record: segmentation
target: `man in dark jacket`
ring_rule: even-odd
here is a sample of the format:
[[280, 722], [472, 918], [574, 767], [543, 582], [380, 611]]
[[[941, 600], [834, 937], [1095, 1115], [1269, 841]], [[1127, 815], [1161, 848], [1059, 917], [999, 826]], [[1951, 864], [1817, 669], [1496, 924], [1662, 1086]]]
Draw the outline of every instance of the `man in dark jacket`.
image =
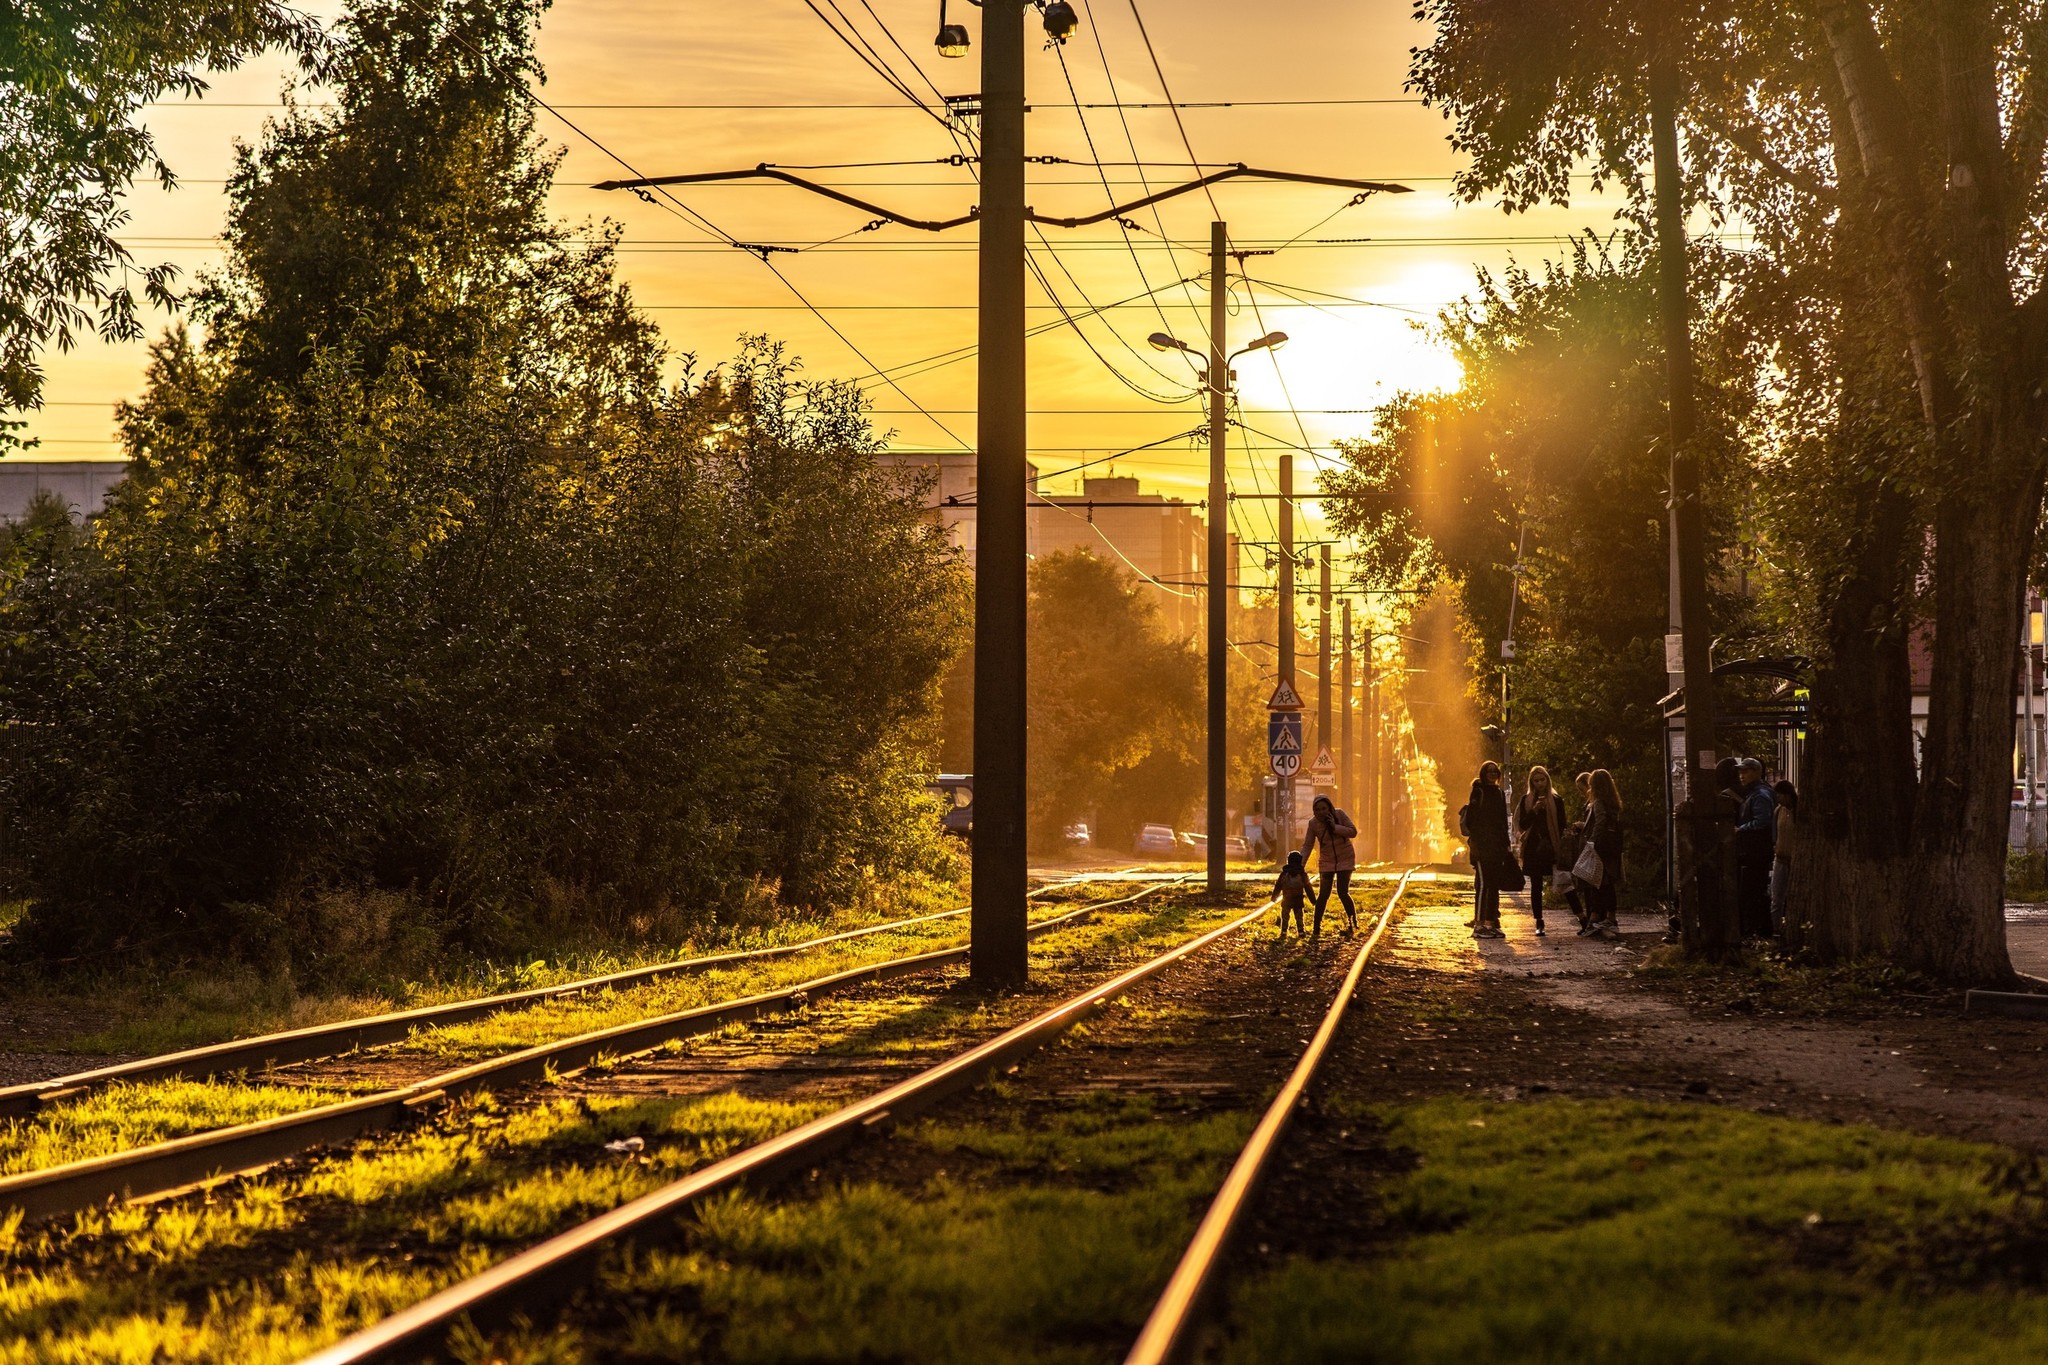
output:
[[1769, 937], [1771, 930], [1769, 885], [1775, 842], [1776, 802], [1772, 790], [1762, 781], [1763, 765], [1755, 758], [1743, 758], [1738, 769], [1740, 802], [1735, 835], [1738, 913], [1741, 932], [1745, 937]]

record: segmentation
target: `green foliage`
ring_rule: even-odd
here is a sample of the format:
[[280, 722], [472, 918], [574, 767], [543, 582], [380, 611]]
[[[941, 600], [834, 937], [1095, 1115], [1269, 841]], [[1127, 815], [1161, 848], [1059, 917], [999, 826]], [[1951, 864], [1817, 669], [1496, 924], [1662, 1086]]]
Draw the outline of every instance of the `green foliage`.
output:
[[1203, 662], [1194, 647], [1167, 635], [1155, 607], [1129, 571], [1081, 551], [1064, 551], [1036, 560], [1031, 568], [1029, 614], [1030, 834], [1035, 843], [1055, 847], [1062, 824], [1089, 815], [1108, 844], [1125, 846], [1145, 821], [1177, 823], [1198, 800], [1204, 767]]
[[323, 73], [338, 83], [332, 111], [292, 110], [237, 166], [226, 269], [207, 283], [203, 345], [175, 332], [155, 349], [146, 397], [123, 414], [136, 473], [76, 552], [20, 556], [0, 595], [0, 691], [11, 880], [37, 904], [17, 936], [55, 957], [123, 948], [235, 952], [317, 973], [329, 966], [315, 905], [332, 886], [406, 889], [433, 910], [432, 933], [471, 944], [515, 941], [532, 906], [555, 903], [619, 933], [670, 907], [736, 905], [763, 882], [803, 906], [858, 896], [875, 879], [941, 858], [916, 790], [931, 699], [965, 617], [964, 576], [938, 530], [872, 467], [878, 443], [850, 386], [802, 382], [777, 347], [750, 338], [730, 369], [662, 385], [663, 352], [612, 276], [611, 235], [591, 231], [579, 247], [543, 214], [552, 165], [530, 127], [531, 6], [362, 0], [340, 24]]
[[1385, 1112], [1388, 1144], [1412, 1159], [1412, 1170], [1385, 1178], [1377, 1208], [1359, 1211], [1390, 1244], [1373, 1259], [1296, 1259], [1236, 1287], [1230, 1360], [1266, 1362], [1641, 1361], [1999, 1361], [2048, 1349], [2048, 1322], [2037, 1268], [2043, 1193], [2037, 1171], [1997, 1149], [1849, 1126], [1789, 1121], [1730, 1109], [1561, 1100], [1509, 1105], [1445, 1099]]
[[[1631, 859], [1653, 868], [1662, 844], [1655, 832], [1662, 805], [1662, 638], [1667, 617], [1663, 358], [1656, 328], [1654, 272], [1632, 242], [1619, 251], [1581, 239], [1568, 263], [1482, 276], [1476, 295], [1443, 318], [1443, 335], [1465, 369], [1465, 386], [1453, 396], [1404, 396], [1389, 410], [1373, 440], [1346, 445], [1347, 467], [1327, 481], [1339, 490], [1395, 496], [1333, 502], [1335, 524], [1363, 540], [1373, 571], [1383, 582], [1447, 581], [1456, 588], [1478, 707], [1497, 718], [1500, 696], [1499, 642], [1506, 637], [1513, 566], [1521, 550], [1512, 683], [1514, 748], [1519, 763], [1543, 763], [1566, 789], [1575, 772], [1604, 766], [1615, 772], [1629, 816]], [[1709, 531], [1716, 552], [1734, 539], [1730, 505], [1741, 480], [1739, 425], [1751, 404], [1749, 368], [1723, 362], [1710, 318], [1703, 343], [1699, 438], [1711, 487]], [[1740, 653], [1742, 603], [1720, 584], [1723, 658]]]
[[[0, 258], [0, 409], [37, 407], [43, 378], [39, 354], [51, 344], [66, 350], [94, 330], [112, 341], [140, 338], [135, 293], [137, 278], [147, 300], [169, 306], [175, 270], [164, 264], [136, 268], [117, 234], [130, 218], [120, 200], [138, 174], [148, 174], [168, 188], [176, 179], [138, 115], [151, 100], [204, 93], [203, 71], [227, 70], [264, 48], [285, 45], [310, 60], [320, 44], [318, 21], [280, 0], [126, 0], [116, 4], [31, 0], [0, 7], [0, 217], [10, 224], [4, 258]], [[0, 451], [14, 442], [14, 423], [0, 422]]]

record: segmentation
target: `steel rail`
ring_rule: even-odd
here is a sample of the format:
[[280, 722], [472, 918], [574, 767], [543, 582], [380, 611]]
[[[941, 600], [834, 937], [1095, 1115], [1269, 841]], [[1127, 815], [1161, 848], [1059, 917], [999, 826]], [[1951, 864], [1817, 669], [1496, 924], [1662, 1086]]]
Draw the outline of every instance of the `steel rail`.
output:
[[461, 1323], [488, 1332], [531, 1317], [537, 1309], [559, 1302], [593, 1278], [606, 1248], [623, 1237], [645, 1246], [676, 1230], [676, 1217], [698, 1199], [747, 1184], [762, 1184], [806, 1169], [866, 1134], [923, 1111], [1018, 1065], [1024, 1058], [1161, 971], [1259, 918], [1275, 903], [1270, 901], [916, 1076], [715, 1163], [515, 1255], [301, 1361], [299, 1365], [362, 1365], [366, 1363], [446, 1359], [446, 1335]]
[[[17, 1210], [24, 1219], [72, 1213], [110, 1198], [131, 1199], [177, 1190], [232, 1174], [249, 1172], [319, 1145], [344, 1141], [402, 1122], [408, 1115], [472, 1090], [541, 1078], [550, 1072], [574, 1070], [600, 1058], [631, 1056], [675, 1039], [698, 1036], [793, 1008], [854, 987], [970, 960], [970, 947], [961, 946], [860, 966], [781, 989], [601, 1029], [495, 1057], [404, 1086], [300, 1112], [228, 1127], [0, 1179], [0, 1217]], [[1033, 937], [1104, 909], [1131, 903], [1175, 884], [1163, 882], [1127, 897], [1081, 907], [1028, 926]]]
[[[602, 990], [637, 986], [678, 975], [704, 972], [739, 963], [788, 956], [839, 943], [968, 914], [966, 906], [956, 909], [881, 923], [789, 944], [671, 961], [544, 987], [305, 1027], [163, 1054], [0, 1089], [0, 1118], [32, 1115], [46, 1105], [71, 1100], [114, 1083], [211, 1076], [292, 1064], [403, 1041], [419, 1030], [463, 1022], [495, 1013]], [[1056, 881], [1038, 889], [1033, 896], [1066, 883]]]
[[1393, 918], [1409, 880], [1403, 875], [1371, 933], [1358, 952], [1323, 1021], [1236, 1160], [1126, 1358], [1125, 1365], [1164, 1365], [1186, 1357], [1206, 1294], [1214, 1284], [1223, 1257], [1295, 1113], [1304, 1104], [1310, 1082], [1328, 1052], [1374, 950]]

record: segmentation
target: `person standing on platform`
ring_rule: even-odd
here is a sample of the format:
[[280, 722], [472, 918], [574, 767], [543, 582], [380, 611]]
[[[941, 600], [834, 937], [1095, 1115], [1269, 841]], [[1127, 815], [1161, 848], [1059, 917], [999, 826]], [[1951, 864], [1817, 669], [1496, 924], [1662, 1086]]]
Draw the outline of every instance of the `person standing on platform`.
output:
[[1539, 765], [1529, 769], [1526, 792], [1516, 804], [1515, 825], [1519, 840], [1518, 853], [1521, 866], [1528, 879], [1530, 903], [1537, 937], [1546, 936], [1543, 899], [1547, 883], [1552, 883], [1583, 920], [1584, 914], [1568, 871], [1559, 863], [1567, 826], [1563, 800], [1554, 790], [1548, 770]]
[[1599, 860], [1599, 880], [1589, 884], [1589, 917], [1596, 933], [1618, 932], [1618, 899], [1623, 867], [1622, 805], [1617, 786], [1608, 769], [1595, 769], [1591, 776], [1591, 797], [1585, 823], [1585, 837]]
[[1775, 785], [1774, 791], [1776, 800], [1773, 857], [1770, 886], [1772, 932], [1781, 938], [1785, 935], [1798, 795], [1794, 784], [1788, 780], [1780, 780]]
[[1744, 937], [1769, 937], [1772, 932], [1770, 890], [1777, 811], [1775, 793], [1764, 783], [1762, 762], [1752, 757], [1742, 759], [1738, 767], [1739, 805], [1735, 837], [1737, 896], [1740, 931]]
[[1499, 896], [1511, 859], [1508, 812], [1500, 765], [1490, 760], [1483, 763], [1471, 789], [1470, 798], [1465, 811], [1469, 859], [1475, 875], [1475, 913], [1472, 932], [1476, 938], [1501, 938]]

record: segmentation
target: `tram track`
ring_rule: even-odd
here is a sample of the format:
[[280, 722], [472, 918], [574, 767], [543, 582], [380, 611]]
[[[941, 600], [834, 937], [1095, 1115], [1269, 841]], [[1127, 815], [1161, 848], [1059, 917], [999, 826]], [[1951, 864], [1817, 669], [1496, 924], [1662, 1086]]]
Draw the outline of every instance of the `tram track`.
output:
[[[878, 1134], [1017, 1067], [1024, 1059], [1160, 973], [1225, 937], [1247, 928], [1272, 908], [1269, 901], [1214, 928], [916, 1075], [723, 1159], [511, 1257], [479, 1275], [449, 1287], [342, 1342], [306, 1357], [302, 1365], [326, 1365], [446, 1359], [450, 1333], [487, 1334], [538, 1319], [593, 1280], [603, 1259], [624, 1243], [639, 1249], [674, 1239], [682, 1227], [681, 1216], [700, 1200], [736, 1189], [761, 1187], [806, 1171], [866, 1136]], [[1184, 1317], [1191, 1321], [1205, 1284], [1291, 1113], [1325, 1052], [1368, 960], [1400, 902], [1410, 875], [1402, 873], [1369, 938], [1363, 942], [1329, 1014], [1277, 1100], [1238, 1165], [1219, 1202], [1229, 1196], [1232, 1209], [1209, 1254]]]
[[[677, 977], [788, 957], [861, 939], [966, 916], [968, 907], [878, 923], [788, 944], [686, 958], [587, 977], [563, 983], [330, 1022], [146, 1057], [0, 1089], [0, 1120], [32, 1116], [48, 1106], [76, 1100], [116, 1084], [211, 1077], [273, 1069], [406, 1041], [420, 1032], [598, 992], [633, 988]], [[1031, 892], [1032, 897], [1094, 879], [1076, 877], [1050, 882]]]
[[[969, 947], [963, 945], [862, 965], [781, 988], [598, 1029], [503, 1054], [402, 1085], [315, 1108], [195, 1134], [0, 1179], [0, 1215], [34, 1219], [76, 1212], [109, 1199], [134, 1199], [163, 1194], [256, 1170], [315, 1147], [341, 1142], [404, 1123], [412, 1117], [474, 1091], [522, 1083], [641, 1053], [672, 1041], [707, 1035], [857, 988], [968, 961]], [[1106, 909], [1130, 904], [1180, 883], [1162, 881], [1125, 897], [1090, 903], [1034, 923], [1028, 931], [1034, 938]], [[943, 913], [854, 932], [875, 932], [965, 912]], [[807, 945], [843, 940], [832, 935]]]

